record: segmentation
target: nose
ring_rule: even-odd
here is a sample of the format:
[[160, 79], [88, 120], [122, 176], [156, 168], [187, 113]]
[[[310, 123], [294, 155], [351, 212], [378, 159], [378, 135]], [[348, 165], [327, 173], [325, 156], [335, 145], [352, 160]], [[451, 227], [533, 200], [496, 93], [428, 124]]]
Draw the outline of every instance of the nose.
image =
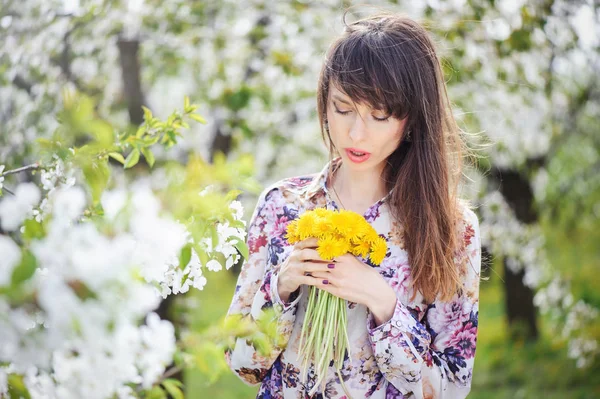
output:
[[367, 131], [366, 122], [362, 116], [362, 115], [357, 112], [351, 127], [349, 134], [350, 137], [353, 142], [360, 142], [364, 141], [367, 135]]

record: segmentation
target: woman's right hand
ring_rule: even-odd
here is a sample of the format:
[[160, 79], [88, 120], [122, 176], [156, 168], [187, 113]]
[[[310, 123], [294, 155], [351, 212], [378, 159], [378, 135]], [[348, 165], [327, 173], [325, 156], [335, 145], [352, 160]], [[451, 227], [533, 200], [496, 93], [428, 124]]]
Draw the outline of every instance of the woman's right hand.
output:
[[311, 285], [315, 285], [314, 279], [309, 273], [316, 272], [329, 272], [332, 268], [333, 262], [322, 259], [316, 250], [318, 242], [317, 238], [309, 238], [295, 244], [292, 251], [280, 268], [278, 275], [277, 287], [279, 295], [282, 301], [288, 302], [290, 295], [298, 289], [302, 284]]

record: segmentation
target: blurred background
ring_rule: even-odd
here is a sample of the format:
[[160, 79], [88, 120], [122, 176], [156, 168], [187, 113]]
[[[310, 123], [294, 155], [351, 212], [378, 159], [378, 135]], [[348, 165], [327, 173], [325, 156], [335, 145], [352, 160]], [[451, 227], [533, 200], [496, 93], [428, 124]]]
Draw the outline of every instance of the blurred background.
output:
[[[480, 219], [485, 255], [481, 288], [478, 342], [471, 398], [600, 398], [599, 323], [600, 291], [600, 81], [600, 4], [595, 0], [430, 0], [426, 1], [376, 1], [353, 9], [348, 21], [381, 10], [403, 13], [424, 23], [436, 40], [456, 118], [464, 131], [477, 134], [467, 138], [480, 157], [466, 172], [463, 196], [472, 200]], [[342, 12], [357, 1], [296, 1], [74, 0], [53, 1], [3, 0], [0, 6], [0, 163], [11, 169], [32, 162], [33, 141], [50, 135], [56, 129], [63, 88], [72, 88], [94, 99], [99, 113], [117, 125], [138, 125], [143, 122], [143, 105], [164, 118], [189, 95], [208, 124], [193, 126], [169, 152], [156, 149], [156, 168], [170, 161], [186, 162], [193, 153], [212, 160], [218, 152], [233, 160], [250, 153], [254, 161], [254, 176], [263, 186], [285, 177], [318, 172], [327, 160], [316, 116], [316, 87], [325, 49], [343, 29]], [[201, 331], [215, 324], [228, 310], [240, 265], [227, 271], [207, 274], [206, 289], [170, 297], [161, 304], [160, 315], [173, 321], [179, 332], [186, 329]], [[187, 398], [253, 398], [258, 388], [246, 386], [226, 369], [219, 351], [198, 358], [197, 366], [175, 376], [185, 382]], [[254, 207], [257, 193], [242, 195], [247, 220]]]

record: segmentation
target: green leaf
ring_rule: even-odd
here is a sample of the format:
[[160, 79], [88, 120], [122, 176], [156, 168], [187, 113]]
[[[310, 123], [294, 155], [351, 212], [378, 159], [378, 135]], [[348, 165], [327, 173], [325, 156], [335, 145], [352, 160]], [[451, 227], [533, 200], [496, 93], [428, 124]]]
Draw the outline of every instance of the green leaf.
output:
[[252, 94], [252, 90], [249, 86], [243, 85], [236, 91], [229, 89], [224, 91], [223, 96], [223, 100], [226, 106], [227, 106], [234, 111], [238, 111], [244, 108], [249, 104]]
[[184, 111], [187, 112], [188, 112], [188, 110], [190, 106], [190, 101], [188, 96], [185, 96], [184, 99]]
[[144, 106], [142, 106], [142, 108], [144, 112], [144, 118], [146, 121], [150, 121], [153, 117], [152, 113], [150, 109]]
[[136, 165], [139, 161], [140, 155], [140, 151], [136, 149], [133, 149], [127, 157], [125, 161], [125, 165], [124, 167], [125, 169], [130, 168]]
[[179, 266], [182, 270], [186, 267], [189, 262], [191, 258], [192, 245], [191, 244], [187, 244], [181, 249], [179, 257]]
[[209, 258], [205, 250], [199, 245], [195, 245], [194, 248], [199, 258], [202, 265], [206, 265], [206, 264], [209, 260]]
[[197, 114], [189, 114], [189, 117], [194, 120], [200, 123], [205, 124], [207, 123], [205, 119], [201, 116]]
[[8, 398], [17, 398], [30, 399], [31, 397], [25, 385], [23, 380], [23, 376], [16, 374], [9, 374], [7, 380], [8, 384]]
[[11, 285], [15, 287], [32, 277], [35, 272], [37, 268], [37, 261], [34, 255], [26, 248], [22, 253], [21, 260], [20, 264], [13, 270], [11, 278]]
[[230, 202], [237, 199], [242, 193], [242, 191], [240, 190], [235, 189], [231, 190], [226, 194], [225, 199], [226, 201]]
[[125, 159], [122, 154], [121, 154], [117, 152], [110, 152], [108, 155], [112, 158], [116, 160], [122, 164], [125, 164]]
[[142, 147], [141, 150], [142, 153], [146, 159], [147, 162], [150, 167], [153, 167], [155, 160], [154, 156], [152, 152], [149, 148], [145, 147]]
[[24, 230], [22, 236], [24, 241], [28, 242], [34, 239], [40, 239], [45, 236], [45, 232], [44, 225], [40, 222], [39, 222], [34, 219], [25, 219], [23, 226]]
[[145, 399], [167, 399], [167, 395], [165, 391], [159, 386], [154, 386], [148, 393], [148, 394]]
[[142, 138], [144, 135], [146, 131], [146, 125], [142, 124], [144, 125], [139, 126], [136, 132], [135, 137], [138, 138]]
[[163, 381], [169, 381], [176, 386], [180, 388], [183, 388], [184, 386], [184, 384], [180, 381], [176, 379], [172, 378], [167, 378]]
[[83, 165], [83, 170], [84, 176], [92, 192], [92, 198], [94, 203], [98, 202], [103, 192], [107, 185], [110, 175], [110, 171], [107, 160], [88, 163]]
[[[177, 383], [181, 384], [179, 381], [172, 379], [165, 379], [162, 383], [162, 384], [170, 395], [171, 395], [173, 399], [184, 399], [184, 396], [182, 391], [180, 388], [177, 384]], [[177, 382], [176, 384], [175, 381]]]
[[245, 229], [246, 227], [246, 225], [243, 220], [230, 220], [229, 223], [230, 227], [234, 228], [238, 228]]
[[146, 146], [150, 146], [155, 144], [159, 141], [160, 137], [159, 135], [154, 135], [156, 136], [150, 136], [146, 137], [142, 140], [142, 144]]
[[249, 256], [249, 250], [247, 245], [246, 242], [236, 237], [232, 240], [236, 242], [233, 246], [238, 250], [245, 260], [247, 260]]
[[102, 147], [109, 147], [114, 144], [114, 134], [112, 126], [108, 123], [104, 121], [100, 120], [94, 120], [87, 123], [86, 126], [87, 130], [93, 135], [98, 143]]

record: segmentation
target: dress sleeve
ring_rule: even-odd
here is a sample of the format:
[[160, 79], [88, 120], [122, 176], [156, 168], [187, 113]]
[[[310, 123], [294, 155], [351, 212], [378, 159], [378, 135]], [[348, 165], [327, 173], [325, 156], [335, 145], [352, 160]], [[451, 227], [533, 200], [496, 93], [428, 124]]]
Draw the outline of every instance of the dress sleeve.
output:
[[283, 250], [283, 237], [276, 235], [274, 226], [285, 216], [280, 214], [284, 201], [281, 191], [276, 188], [269, 188], [261, 194], [248, 226], [247, 242], [249, 250], [249, 256], [244, 261], [236, 286], [232, 301], [227, 316], [240, 314], [253, 320], [258, 319], [263, 311], [270, 308], [274, 309], [277, 316], [277, 330], [282, 337], [281, 346], [273, 346], [273, 350], [265, 356], [261, 355], [253, 345], [245, 339], [237, 338], [234, 346], [225, 351], [225, 358], [228, 365], [247, 385], [256, 385], [262, 381], [273, 363], [287, 344], [291, 335], [301, 294], [290, 298], [291, 302], [287, 303], [282, 302], [277, 291], [277, 273]]
[[368, 318], [368, 328], [371, 345], [380, 370], [388, 381], [400, 392], [405, 395], [414, 394], [416, 398], [465, 398], [470, 390], [477, 338], [479, 287], [481, 260], [481, 245], [478, 219], [473, 211], [467, 208], [464, 214], [463, 248], [455, 259], [462, 264], [466, 263], [463, 289], [448, 302], [436, 301], [428, 307], [421, 322], [416, 313], [397, 299], [394, 314], [390, 320], [376, 327], [370, 311]]

